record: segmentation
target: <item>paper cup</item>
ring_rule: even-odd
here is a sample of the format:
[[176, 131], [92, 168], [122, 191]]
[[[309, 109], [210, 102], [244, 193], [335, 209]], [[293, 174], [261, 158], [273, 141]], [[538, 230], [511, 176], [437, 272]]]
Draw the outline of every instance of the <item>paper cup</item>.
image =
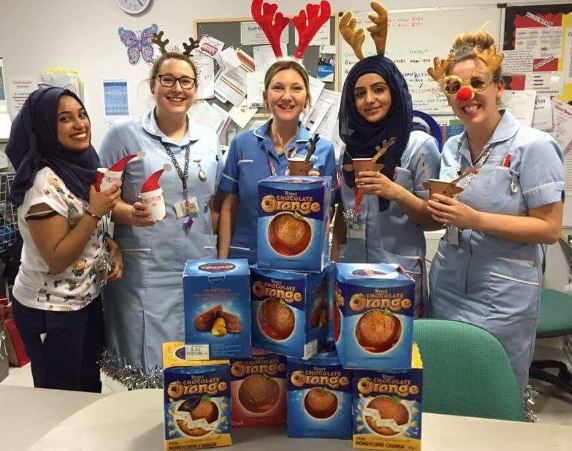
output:
[[95, 186], [97, 191], [105, 191], [110, 188], [114, 185], [119, 185], [121, 181], [122, 171], [111, 171], [104, 168], [98, 168], [96, 176], [96, 181]]
[[162, 189], [160, 188], [155, 190], [147, 192], [142, 192], [140, 195], [141, 201], [145, 206], [150, 214], [150, 219], [155, 221], [159, 221], [165, 218], [166, 214], [166, 209]]
[[313, 166], [311, 162], [307, 162], [304, 158], [288, 158], [288, 166], [289, 172], [291, 176], [306, 176], [312, 168]]
[[448, 197], [452, 198], [457, 194], [462, 192], [464, 188], [457, 187], [456, 184], [441, 180], [431, 179], [423, 184], [425, 188], [429, 189], [429, 197], [436, 193], [437, 194], [441, 194]]
[[379, 163], [374, 163], [371, 158], [353, 158], [352, 161], [353, 169], [354, 173], [354, 177], [358, 177], [360, 172], [365, 171], [371, 171], [378, 172], [383, 168], [383, 164]]

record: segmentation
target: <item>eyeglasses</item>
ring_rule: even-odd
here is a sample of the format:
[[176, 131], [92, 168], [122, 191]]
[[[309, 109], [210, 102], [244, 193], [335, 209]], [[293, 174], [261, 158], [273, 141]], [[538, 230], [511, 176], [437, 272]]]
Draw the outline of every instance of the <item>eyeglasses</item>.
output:
[[480, 93], [487, 89], [494, 79], [494, 77], [488, 72], [481, 72], [473, 74], [469, 79], [464, 80], [455, 75], [445, 76], [441, 83], [441, 87], [444, 93], [448, 96], [454, 96], [458, 93], [462, 86], [468, 86], [476, 93]]
[[195, 86], [196, 80], [193, 78], [185, 76], [181, 77], [176, 77], [169, 75], [159, 75], [155, 77], [159, 80], [159, 81], [162, 86], [167, 87], [173, 87], [177, 81], [178, 81], [181, 88], [186, 90], [190, 90]]

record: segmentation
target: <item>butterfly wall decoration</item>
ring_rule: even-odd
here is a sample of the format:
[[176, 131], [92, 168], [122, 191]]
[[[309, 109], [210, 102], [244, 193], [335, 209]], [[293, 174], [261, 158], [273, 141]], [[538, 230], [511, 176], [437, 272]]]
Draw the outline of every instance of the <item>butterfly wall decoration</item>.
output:
[[153, 34], [158, 32], [158, 28], [156, 24], [152, 24], [151, 26], [142, 30], [139, 38], [135, 31], [128, 30], [121, 27], [117, 30], [121, 41], [127, 48], [127, 53], [130, 64], [134, 65], [138, 63], [141, 57], [142, 57], [145, 62], [149, 63], [153, 63], [154, 50], [152, 42]]

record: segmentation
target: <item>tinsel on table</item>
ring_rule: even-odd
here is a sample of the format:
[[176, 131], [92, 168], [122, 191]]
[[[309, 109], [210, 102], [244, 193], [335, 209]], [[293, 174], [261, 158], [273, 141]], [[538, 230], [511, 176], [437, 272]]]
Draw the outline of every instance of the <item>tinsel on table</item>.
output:
[[105, 350], [99, 362], [102, 372], [106, 375], [124, 385], [128, 390], [154, 388], [163, 388], [163, 383], [162, 368], [155, 367], [152, 371], [147, 372], [137, 365], [128, 364], [125, 359], [119, 358]]
[[538, 422], [538, 417], [534, 410], [535, 405], [538, 398], [539, 394], [532, 386], [528, 385], [523, 395], [523, 404], [525, 420], [529, 422]]

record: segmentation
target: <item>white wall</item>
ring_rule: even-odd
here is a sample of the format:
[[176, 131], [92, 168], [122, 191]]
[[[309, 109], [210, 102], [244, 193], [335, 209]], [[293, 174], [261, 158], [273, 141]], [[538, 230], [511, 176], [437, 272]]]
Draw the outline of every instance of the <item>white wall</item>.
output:
[[[93, 123], [93, 144], [97, 148], [108, 125], [103, 122], [103, 100], [101, 84], [104, 79], [117, 78], [127, 79], [130, 84], [129, 96], [132, 114], [144, 114], [152, 105], [145, 80], [150, 67], [141, 61], [133, 66], [127, 60], [126, 49], [119, 39], [117, 32], [118, 27], [134, 30], [140, 30], [155, 22], [164, 31], [172, 44], [180, 45], [191, 36], [195, 37], [193, 21], [199, 19], [249, 17], [251, 0], [154, 0], [148, 11], [139, 16], [129, 16], [117, 6], [116, 0], [0, 0], [0, 57], [4, 58], [5, 78], [36, 77], [50, 66], [77, 68], [85, 84], [86, 106]], [[475, 6], [474, 2], [467, 0], [435, 0], [431, 2], [420, 0], [388, 0], [383, 3], [389, 9], [400, 9], [445, 6]], [[369, 0], [331, 0], [332, 11], [342, 11], [350, 8], [357, 11], [369, 9]], [[302, 0], [274, 0], [285, 14], [294, 15], [307, 3]], [[479, 0], [478, 4], [496, 4], [496, 0]]]

